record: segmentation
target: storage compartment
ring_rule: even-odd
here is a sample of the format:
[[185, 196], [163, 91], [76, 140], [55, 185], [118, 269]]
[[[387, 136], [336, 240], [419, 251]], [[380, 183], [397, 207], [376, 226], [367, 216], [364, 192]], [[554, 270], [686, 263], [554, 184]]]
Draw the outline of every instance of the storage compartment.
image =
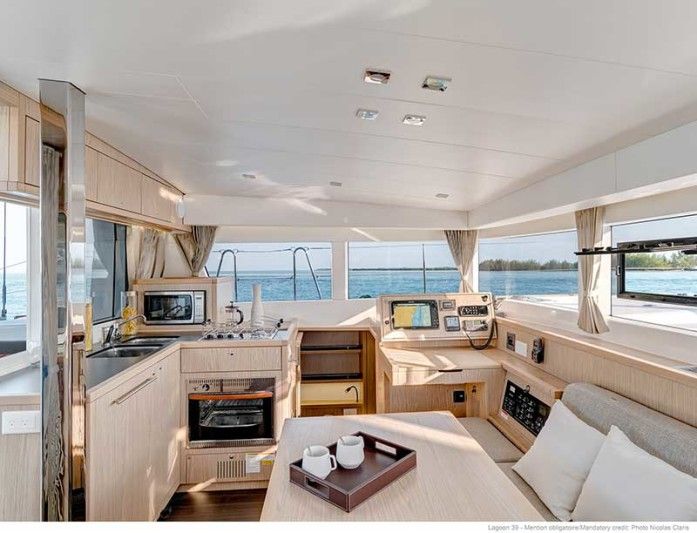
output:
[[199, 372], [248, 371], [265, 370], [281, 370], [281, 347], [241, 347], [215, 348], [211, 346], [204, 348], [182, 348], [182, 373]]
[[262, 481], [270, 478], [274, 460], [274, 454], [268, 454], [252, 452], [246, 453], [204, 454], [188, 455], [186, 465], [186, 483], [220, 482], [241, 481]]
[[374, 413], [374, 338], [369, 331], [305, 331], [300, 346], [300, 416], [308, 416]]

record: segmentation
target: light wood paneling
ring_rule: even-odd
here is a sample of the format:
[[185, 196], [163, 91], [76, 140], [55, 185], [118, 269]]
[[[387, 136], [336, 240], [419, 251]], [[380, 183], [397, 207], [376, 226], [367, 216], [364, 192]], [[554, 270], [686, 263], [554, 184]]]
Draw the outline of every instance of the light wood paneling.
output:
[[[542, 517], [455, 418], [448, 412], [333, 417], [299, 418], [286, 420], [262, 513], [262, 520], [269, 521], [448, 521], [452, 520], [509, 521], [541, 521]], [[418, 466], [373, 496], [349, 513], [328, 504], [310, 493], [290, 484], [288, 464], [302, 456], [302, 450], [309, 444], [334, 442], [342, 435], [350, 434], [359, 430], [416, 450]]]
[[[655, 356], [645, 359], [630, 350], [625, 355], [616, 347], [598, 346], [544, 329], [538, 329], [507, 319], [500, 322], [501, 339], [505, 339], [508, 331], [515, 333], [517, 339], [531, 345], [533, 338], [539, 336], [545, 338], [545, 358], [542, 364], [535, 364], [529, 358], [523, 359], [516, 355], [521, 363], [557, 377], [566, 382], [588, 382], [613, 391], [667, 415], [697, 427], [697, 377], [677, 370], [678, 362]], [[505, 351], [503, 340], [499, 345]]]
[[193, 372], [230, 372], [258, 370], [281, 370], [281, 349], [277, 347], [247, 347], [207, 348], [182, 348], [182, 372], [188, 373]]
[[85, 154], [85, 183], [86, 199], [92, 201], [97, 201], [98, 197], [98, 191], [99, 162], [100, 154], [92, 148], [86, 145]]
[[[37, 433], [32, 434], [0, 435], [0, 521], [36, 521], [40, 519], [41, 463], [41, 436]], [[0, 413], [7, 411], [40, 410], [40, 405], [4, 405], [0, 407]]]
[[25, 169], [24, 173], [25, 183], [34, 186], [39, 187], [40, 183], [40, 159], [41, 131], [40, 122], [29, 117], [25, 117], [25, 147], [24, 151], [25, 161]]
[[100, 153], [98, 157], [98, 179], [97, 198], [98, 202], [134, 213], [140, 213], [141, 207], [141, 199], [142, 175], [137, 171], [105, 155]]

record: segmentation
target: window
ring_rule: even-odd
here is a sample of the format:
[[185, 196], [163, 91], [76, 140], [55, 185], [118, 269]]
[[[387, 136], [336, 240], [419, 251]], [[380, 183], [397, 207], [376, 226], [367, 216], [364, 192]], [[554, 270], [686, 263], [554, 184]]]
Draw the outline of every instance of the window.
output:
[[0, 358], [13, 354], [25, 351], [27, 344], [27, 317], [29, 305], [28, 260], [28, 216], [31, 208], [21, 205], [4, 202], [0, 202], [0, 241], [0, 282], [1, 286], [0, 293]]
[[[616, 317], [693, 330], [697, 330], [697, 255], [685, 254], [679, 251], [661, 251], [659, 252], [626, 254], [622, 256], [613, 257], [616, 275], [613, 280], [612, 315]], [[613, 245], [643, 241], [657, 240], [677, 242], [681, 239], [697, 237], [697, 215], [612, 226], [612, 235]]]
[[374, 298], [382, 294], [399, 294], [433, 292], [454, 292], [458, 290], [460, 278], [449, 249], [445, 242], [351, 242], [348, 248], [348, 278], [349, 298]]
[[112, 320], [120, 315], [121, 305], [121, 293], [127, 290], [126, 226], [100, 220], [86, 219], [85, 273], [87, 294], [91, 296], [93, 308], [93, 322], [98, 323]]
[[274, 301], [309, 300], [332, 299], [331, 272], [331, 243], [216, 243], [206, 266], [210, 275], [216, 275], [225, 276], [235, 276], [235, 301], [252, 301], [252, 285], [256, 283], [261, 284], [263, 300]]
[[576, 251], [577, 239], [574, 231], [556, 233], [480, 240], [479, 251], [479, 290], [493, 293], [497, 296], [504, 296], [530, 300], [576, 309], [577, 305], [578, 284]]

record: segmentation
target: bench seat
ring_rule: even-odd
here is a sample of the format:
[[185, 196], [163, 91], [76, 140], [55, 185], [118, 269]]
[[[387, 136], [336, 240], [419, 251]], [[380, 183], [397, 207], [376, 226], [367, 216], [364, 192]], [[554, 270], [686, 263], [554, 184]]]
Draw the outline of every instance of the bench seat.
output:
[[515, 463], [522, 457], [523, 453], [514, 445], [492, 424], [487, 420], [481, 418], [471, 417], [466, 418], [458, 418], [458, 420], [467, 431], [480, 445], [489, 456], [497, 463]]

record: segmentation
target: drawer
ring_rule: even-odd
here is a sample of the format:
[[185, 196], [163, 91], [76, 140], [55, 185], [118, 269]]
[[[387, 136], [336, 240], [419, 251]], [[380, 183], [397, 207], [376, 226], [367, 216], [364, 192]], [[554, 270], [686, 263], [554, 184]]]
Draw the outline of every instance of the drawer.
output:
[[209, 482], [250, 481], [269, 480], [273, 466], [275, 453], [268, 454], [251, 452], [249, 453], [217, 454], [206, 454], [188, 455], [186, 462], [186, 484]]
[[230, 347], [228, 348], [184, 348], [181, 352], [182, 356], [181, 367], [182, 372], [213, 372], [236, 371], [271, 370], [281, 370], [281, 347]]

